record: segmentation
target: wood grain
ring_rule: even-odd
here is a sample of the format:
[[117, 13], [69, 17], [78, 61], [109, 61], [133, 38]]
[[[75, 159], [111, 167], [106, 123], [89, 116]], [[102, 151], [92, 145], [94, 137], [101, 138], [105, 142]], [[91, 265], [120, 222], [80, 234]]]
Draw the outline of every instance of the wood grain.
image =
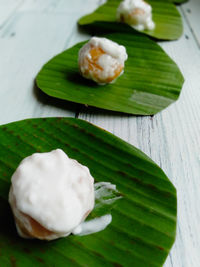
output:
[[200, 73], [200, 21], [199, 17], [200, 9], [199, 0], [191, 0], [187, 3], [179, 7], [184, 23], [184, 34], [180, 40], [172, 42], [164, 42], [160, 44], [164, 49], [178, 64], [186, 79], [180, 99], [167, 109], [153, 117], [137, 117], [88, 108], [67, 102], [55, 101], [38, 92], [34, 87], [34, 80], [35, 76], [45, 62], [56, 54], [82, 40], [88, 39], [88, 35], [78, 30], [76, 22], [79, 17], [94, 10], [103, 0], [85, 0], [84, 5], [82, 0], [67, 1], [63, 0], [28, 0], [24, 1], [16, 0], [0, 0], [0, 114], [0, 124], [31, 117], [58, 116], [75, 116], [89, 121], [108, 130], [139, 148], [146, 153], [161, 166], [178, 190], [178, 217], [177, 238], [174, 246], [166, 262], [164, 267], [200, 267], [200, 233], [199, 229], [200, 213], [200, 178], [200, 139], [199, 135], [200, 129], [200, 85], [199, 81]]
[[198, 224], [200, 213], [198, 208], [200, 204], [199, 190], [200, 186], [199, 178], [200, 162], [200, 139], [198, 135], [200, 128], [198, 121], [200, 120], [200, 107], [199, 103], [200, 97], [199, 85], [200, 69], [200, 53], [191, 27], [188, 23], [189, 18], [186, 19], [187, 13], [183, 13], [185, 9], [179, 8], [184, 18], [184, 34], [180, 40], [173, 42], [162, 42], [161, 45], [164, 49], [178, 64], [186, 79], [179, 101], [172, 105], [167, 109], [153, 117], [136, 117], [119, 114], [114, 114], [103, 111], [100, 112], [92, 109], [88, 112], [85, 107], [80, 117], [110, 131], [139, 148], [146, 153], [156, 162], [162, 167], [168, 176], [175, 185], [178, 193], [178, 218], [177, 237], [176, 242], [165, 264], [166, 267], [178, 266], [191, 267], [198, 267], [200, 260], [200, 235], [198, 229]]
[[200, 12], [200, 4], [199, 0], [191, 0], [182, 6], [182, 8], [183, 14], [186, 20], [191, 32], [192, 32], [194, 39], [197, 43], [200, 49], [200, 20], [199, 16]]
[[0, 30], [4, 25], [15, 13], [23, 3], [23, 0], [15, 0], [17, 1], [9, 0], [0, 0]]

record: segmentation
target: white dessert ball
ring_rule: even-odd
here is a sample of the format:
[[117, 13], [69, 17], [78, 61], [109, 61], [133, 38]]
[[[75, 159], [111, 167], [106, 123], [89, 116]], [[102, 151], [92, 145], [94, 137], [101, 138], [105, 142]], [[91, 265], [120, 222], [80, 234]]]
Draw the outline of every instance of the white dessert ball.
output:
[[152, 19], [152, 8], [149, 4], [142, 0], [125, 0], [120, 3], [120, 4], [117, 10], [117, 20], [128, 24], [136, 29], [140, 31], [145, 30], [152, 30], [155, 28], [155, 24]]
[[128, 58], [125, 47], [114, 42], [106, 38], [92, 37], [89, 42], [82, 47], [79, 52], [79, 58], [78, 60], [80, 72], [83, 77], [90, 79], [100, 84], [106, 84], [112, 82], [123, 73], [124, 67], [124, 63]]
[[36, 153], [24, 159], [20, 164], [13, 175], [11, 180], [12, 184], [9, 194], [9, 200], [15, 219], [16, 225], [19, 235], [25, 238], [36, 238], [50, 240], [69, 235], [88, 215], [94, 207], [94, 180], [90, 173], [89, 169], [75, 160], [71, 159], [59, 148], [50, 152], [44, 153]]

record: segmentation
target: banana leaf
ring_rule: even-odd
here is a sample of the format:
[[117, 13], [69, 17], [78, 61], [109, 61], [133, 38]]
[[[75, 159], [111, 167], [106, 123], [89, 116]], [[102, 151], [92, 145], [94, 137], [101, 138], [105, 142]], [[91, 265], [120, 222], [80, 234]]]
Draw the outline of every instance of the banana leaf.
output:
[[[106, 34], [104, 36], [126, 47], [128, 55], [128, 59], [125, 64], [125, 69], [124, 74], [119, 77], [116, 82], [103, 86], [90, 81], [80, 76], [78, 69], [78, 51], [86, 42], [82, 42], [63, 52], [52, 59], [45, 65], [39, 73], [36, 79], [37, 86], [45, 93], [50, 96], [103, 109], [122, 112], [131, 114], [148, 115], [155, 114], [165, 108], [178, 99], [183, 83], [184, 79], [177, 66], [162, 49], [161, 47], [147, 37], [135, 31], [135, 34], [130, 34], [129, 32]], [[112, 23], [111, 30], [116, 31], [116, 28], [122, 31], [127, 28], [120, 24], [119, 27]]]
[[[182, 35], [183, 29], [182, 20], [179, 12], [174, 4], [169, 1], [163, 0], [148, 0], [148, 3], [152, 5], [153, 11], [153, 19], [156, 25], [155, 29], [150, 31], [151, 30], [147, 30], [141, 31], [148, 35], [157, 39], [164, 40], [173, 40], [177, 39]], [[121, 0], [107, 0], [107, 2], [95, 10], [93, 13], [86, 15], [79, 19], [78, 24], [81, 26], [88, 26], [96, 22], [116, 22], [116, 12]], [[131, 32], [134, 34], [134, 31]]]
[[[0, 211], [1, 215], [0, 226], [0, 263], [1, 267], [15, 266], [19, 267], [52, 266], [60, 267], [73, 266], [87, 266], [91, 267], [114, 266], [141, 267], [162, 266], [175, 239], [177, 212], [176, 190], [164, 173], [152, 160], [139, 150], [111, 134], [89, 123], [78, 119], [68, 118], [43, 118], [39, 119], [31, 119], [0, 126]], [[100, 232], [82, 237], [71, 235], [69, 237], [49, 242], [22, 239], [17, 234], [7, 200], [11, 176], [22, 159], [36, 152], [46, 152], [60, 147], [71, 157], [88, 166], [96, 182], [106, 181], [116, 185], [118, 189], [123, 196], [112, 209], [112, 222], [106, 229]]]

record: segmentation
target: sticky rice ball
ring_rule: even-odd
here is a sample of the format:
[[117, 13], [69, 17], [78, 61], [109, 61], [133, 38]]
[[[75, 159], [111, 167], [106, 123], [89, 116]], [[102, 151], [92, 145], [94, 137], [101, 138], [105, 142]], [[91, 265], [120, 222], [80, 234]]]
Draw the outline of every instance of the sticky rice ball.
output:
[[144, 30], [152, 30], [155, 28], [155, 24], [152, 19], [152, 8], [149, 4], [142, 0], [125, 0], [120, 3], [120, 4], [117, 10], [117, 20], [128, 24], [137, 30], [141, 31]]
[[79, 60], [78, 60], [80, 72], [83, 77], [90, 79], [100, 84], [106, 84], [112, 82], [123, 73], [124, 67], [124, 63], [128, 58], [125, 47], [105, 38], [92, 37], [89, 42], [82, 47], [79, 52]]
[[9, 194], [9, 200], [14, 216], [18, 233], [21, 237], [28, 238], [34, 238], [50, 240], [69, 235], [88, 215], [94, 207], [94, 180], [87, 167], [82, 165], [75, 160], [70, 159], [60, 148], [47, 153], [36, 153], [24, 159], [20, 164], [11, 178], [12, 183]]

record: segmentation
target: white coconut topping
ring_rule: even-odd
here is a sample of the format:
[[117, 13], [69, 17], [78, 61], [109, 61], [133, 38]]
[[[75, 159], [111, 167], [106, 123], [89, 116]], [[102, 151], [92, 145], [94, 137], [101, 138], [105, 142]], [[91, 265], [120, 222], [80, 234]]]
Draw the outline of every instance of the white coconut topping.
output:
[[[91, 79], [97, 82], [98, 83], [106, 83], [107, 79], [114, 76], [115, 72], [118, 67], [122, 67], [122, 69], [121, 73], [122, 75], [125, 60], [128, 58], [125, 47], [121, 45], [118, 45], [117, 43], [105, 38], [92, 37], [88, 43], [87, 43], [80, 49], [79, 54], [79, 66], [81, 74], [86, 78]], [[96, 68], [95, 66], [91, 69], [89, 69], [89, 62], [92, 58], [91, 59], [90, 49], [95, 47], [100, 48], [105, 52], [101, 55], [96, 63], [101, 68]]]
[[73, 230], [73, 234], [81, 236], [95, 233], [103, 230], [111, 223], [112, 219], [112, 215], [111, 214], [106, 214], [106, 215], [87, 221], [83, 222], [77, 227]]
[[[53, 232], [53, 235], [47, 239], [52, 239], [68, 235], [85, 219], [94, 206], [94, 180], [87, 167], [82, 165], [75, 160], [71, 159], [60, 149], [57, 149], [47, 153], [36, 153], [24, 159], [20, 164], [12, 177], [12, 184], [9, 196], [9, 200], [15, 216], [20, 222], [26, 224], [25, 228], [30, 227], [26, 218], [20, 218], [20, 212], [29, 216], [48, 230]], [[20, 230], [17, 224], [18, 231], [21, 236], [26, 237]]]
[[140, 31], [147, 29], [148, 30], [152, 30], [155, 28], [155, 24], [152, 19], [152, 8], [149, 4], [142, 0], [125, 0], [120, 3], [120, 4], [117, 10], [117, 20], [128, 24], [136, 29]]

